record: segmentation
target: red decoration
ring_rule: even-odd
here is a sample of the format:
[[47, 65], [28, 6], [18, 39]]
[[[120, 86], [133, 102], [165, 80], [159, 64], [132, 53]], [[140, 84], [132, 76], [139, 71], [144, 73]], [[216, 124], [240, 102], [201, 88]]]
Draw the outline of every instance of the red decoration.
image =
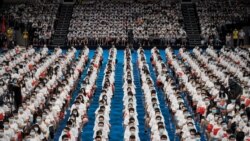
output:
[[218, 131], [222, 128], [216, 128], [214, 129], [213, 130], [213, 134], [216, 135], [217, 135]]
[[208, 124], [207, 127], [207, 131], [210, 132], [212, 131], [213, 127], [213, 125], [212, 124]]
[[6, 27], [5, 22], [6, 24], [5, 20], [6, 22], [4, 15], [2, 18], [1, 31], [3, 33], [7, 32], [6, 31]]
[[247, 108], [250, 104], [250, 99], [248, 99], [250, 98], [246, 99], [245, 104], [245, 105]]
[[205, 112], [207, 110], [203, 107], [198, 107], [197, 109], [197, 113], [201, 114], [202, 116]]

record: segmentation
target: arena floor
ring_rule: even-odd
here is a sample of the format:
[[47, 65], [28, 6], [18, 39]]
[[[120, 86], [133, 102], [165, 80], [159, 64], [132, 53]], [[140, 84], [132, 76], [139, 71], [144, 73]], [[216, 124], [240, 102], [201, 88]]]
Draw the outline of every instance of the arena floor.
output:
[[[123, 83], [122, 79], [123, 73], [124, 50], [117, 50], [117, 61], [115, 73], [115, 92], [111, 102], [110, 123], [111, 125], [109, 137], [110, 137], [110, 141], [121, 141], [124, 137], [124, 129], [122, 124], [123, 122], [123, 100], [122, 102], [123, 94], [123, 88], [122, 90]], [[108, 56], [108, 50], [104, 50], [103, 55], [104, 60], [97, 79], [97, 88], [87, 113], [89, 118], [89, 122], [84, 126], [81, 135], [81, 139], [84, 141], [89, 141], [93, 140], [93, 135], [94, 131], [93, 131], [95, 119], [95, 111], [98, 107], [98, 100], [101, 92], [102, 86], [102, 82], [105, 66], [107, 62]], [[141, 89], [139, 71], [136, 64], [137, 56], [136, 50], [132, 56], [134, 76], [136, 88], [137, 110], [138, 116], [139, 126], [139, 136], [141, 141], [150, 141], [150, 130], [145, 126], [145, 122], [144, 118], [145, 114], [144, 107], [144, 100], [143, 95]], [[159, 98], [160, 106], [163, 115], [165, 120], [165, 124], [171, 141], [180, 141], [179, 137], [175, 134], [176, 130], [175, 127], [174, 122], [171, 116], [168, 105], [165, 103], [164, 98], [163, 91], [157, 88], [157, 93]], [[63, 121], [61, 121], [60, 125], [55, 135], [54, 140], [58, 140], [64, 127], [65, 127], [70, 115], [69, 108], [65, 117]], [[71, 101], [71, 106], [76, 97], [79, 92], [82, 80], [83, 80], [86, 74], [86, 71], [89, 66], [87, 66], [81, 76], [81, 78], [78, 83], [78, 87], [76, 89], [73, 93], [73, 97]], [[156, 76], [153, 70], [153, 68], [150, 64], [150, 58], [151, 54], [150, 50], [145, 50], [145, 54], [147, 58], [147, 62], [150, 67], [151, 76], [156, 83]], [[201, 133], [201, 140], [203, 141], [207, 140], [205, 138], [204, 131], [200, 129], [200, 125], [196, 121], [196, 127]], [[165, 54], [164, 50], [160, 50], [161, 56], [165, 62], [166, 60]], [[193, 112], [188, 104], [187, 100], [183, 97], [185, 104], [189, 106], [189, 111], [193, 116]], [[94, 50], [90, 50], [89, 56], [90, 60], [94, 54]], [[77, 58], [79, 55], [80, 51], [79, 49], [76, 54]], [[177, 54], [179, 50], [175, 50], [175, 54]], [[65, 49], [63, 53], [67, 52]]]

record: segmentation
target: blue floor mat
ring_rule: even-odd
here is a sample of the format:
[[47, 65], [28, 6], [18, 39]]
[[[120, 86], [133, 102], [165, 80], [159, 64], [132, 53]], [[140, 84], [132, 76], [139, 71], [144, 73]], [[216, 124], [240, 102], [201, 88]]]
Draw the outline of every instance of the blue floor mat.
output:
[[[186, 96], [185, 97], [185, 93], [182, 93], [181, 95], [184, 101], [185, 106], [187, 107], [189, 112], [192, 116], [195, 122], [195, 126], [197, 130], [197, 131], [201, 133], [201, 141], [205, 141], [207, 140], [206, 137], [205, 133], [205, 129], [201, 128], [200, 124], [198, 123], [200, 122], [195, 121], [194, 117], [194, 113], [190, 105], [189, 104], [189, 103]], [[175, 81], [176, 81], [177, 78], [174, 76], [173, 75], [173, 73], [171, 73], [171, 74], [173, 77]], [[178, 54], [178, 50], [176, 50], [173, 52], [177, 55]], [[192, 50], [188, 50], [191, 52], [192, 54]], [[170, 72], [174, 71], [170, 69]]]
[[181, 95], [184, 101], [185, 106], [187, 107], [189, 112], [192, 116], [192, 118], [193, 118], [195, 122], [195, 126], [198, 132], [200, 132], [201, 136], [201, 141], [206, 141], [206, 137], [204, 131], [205, 133], [204, 129], [202, 129], [199, 123], [200, 122], [195, 121], [194, 117], [194, 113], [190, 105], [189, 104], [189, 103], [185, 95], [185, 93], [182, 93]]
[[103, 50], [103, 62], [99, 72], [98, 77], [96, 81], [97, 88], [95, 93], [93, 97], [92, 98], [92, 103], [91, 101], [90, 106], [87, 112], [89, 120], [89, 122], [83, 127], [82, 132], [82, 136], [81, 134], [82, 140], [83, 141], [92, 141], [93, 139], [93, 131], [95, 119], [95, 112], [99, 105], [98, 101], [102, 88], [102, 82], [104, 75], [104, 69], [105, 69], [108, 57], [108, 50]]
[[[173, 124], [174, 122], [172, 119], [171, 112], [170, 114], [169, 108], [167, 104], [164, 99], [164, 95], [163, 91], [157, 88], [156, 83], [156, 76], [150, 61], [150, 58], [151, 54], [150, 50], [145, 50], [145, 54], [147, 58], [147, 62], [149, 65], [149, 70], [152, 78], [154, 82], [158, 97], [160, 105], [161, 111], [165, 121], [165, 125], [170, 139], [171, 141], [173, 140], [178, 141], [178, 136], [175, 136], [175, 125]], [[163, 55], [162, 58], [164, 57]]]
[[145, 115], [144, 100], [145, 102], [141, 88], [140, 77], [139, 73], [139, 69], [137, 65], [137, 53], [135, 52], [134, 51], [132, 60], [133, 62], [133, 67], [134, 79], [134, 83], [136, 87], [136, 95], [137, 105], [136, 109], [137, 107], [138, 118], [137, 116], [139, 123], [139, 136], [141, 141], [150, 141], [150, 129], [145, 126], [145, 121], [144, 117]]
[[[67, 122], [70, 115], [70, 110], [68, 109], [67, 108], [66, 113], [67, 113], [64, 118], [59, 124], [59, 126], [55, 134], [54, 140], [56, 141], [60, 139], [59, 138], [61, 134], [62, 131], [66, 125]], [[78, 82], [76, 90], [73, 93], [72, 98], [70, 102], [70, 107], [71, 107], [75, 99], [79, 92], [81, 85], [81, 84], [83, 80], [86, 75], [88, 66], [89, 66], [89, 64], [84, 68], [84, 72], [81, 74], [80, 79]], [[76, 54], [75, 58], [79, 58], [79, 56], [81, 52], [79, 49], [76, 53]], [[94, 51], [90, 51], [89, 56], [90, 60], [91, 59], [94, 53]]]
[[123, 59], [124, 55], [123, 50], [118, 50], [117, 53], [117, 61], [115, 73], [115, 89], [114, 94], [111, 100], [111, 104], [110, 119], [111, 129], [110, 127], [110, 132], [109, 136], [110, 136], [109, 140], [112, 141], [116, 141], [120, 140], [124, 138], [123, 117], [123, 95], [123, 78], [122, 80], [123, 72]]
[[[123, 82], [122, 78], [123, 74], [123, 64], [124, 50], [117, 50], [117, 60], [118, 60], [115, 72], [115, 90], [114, 95], [111, 102], [110, 123], [111, 125], [109, 137], [110, 137], [109, 141], [122, 141], [124, 137], [123, 118], [123, 112], [122, 114], [123, 106], [123, 100], [122, 102], [123, 94], [123, 90], [122, 88]], [[98, 101], [102, 87], [102, 82], [104, 75], [104, 70], [106, 66], [108, 55], [108, 50], [103, 50], [103, 64], [100, 69], [96, 83], [97, 87], [96, 91], [93, 97], [89, 108], [87, 112], [89, 118], [89, 122], [85, 126], [80, 136], [82, 141], [93, 141], [93, 132], [95, 117], [95, 112], [99, 105]], [[144, 102], [143, 94], [141, 88], [139, 72], [136, 62], [137, 62], [137, 52], [135, 51], [132, 55], [133, 68], [134, 76], [134, 81], [136, 88], [137, 111], [138, 115], [139, 127], [138, 125], [139, 131], [139, 136], [141, 141], [150, 141], [150, 130], [145, 126], [145, 122], [144, 115], [145, 117]], [[169, 108], [167, 104], [164, 100], [164, 95], [163, 91], [158, 89], [156, 85], [156, 88], [160, 104], [160, 107], [165, 120], [165, 124], [171, 141], [179, 141], [179, 137], [175, 135], [175, 127]], [[64, 120], [60, 122], [59, 127], [55, 135], [55, 140], [57, 141], [63, 129], [64, 128], [69, 117], [69, 112], [67, 109], [67, 113]], [[150, 57], [151, 55], [150, 50], [145, 50], [145, 53], [151, 74], [152, 80], [153, 78], [155, 85], [156, 83], [156, 77], [153, 69], [150, 63]], [[77, 85], [78, 86], [74, 92], [70, 106], [79, 92], [80, 85], [82, 81], [86, 74], [87, 66], [84, 72], [81, 76], [81, 78]], [[166, 62], [165, 51], [160, 49], [160, 54], [164, 62]], [[89, 58], [91, 59], [94, 54], [94, 50], [90, 50]], [[205, 141], [205, 137], [204, 139], [202, 134], [200, 140]], [[178, 54], [178, 50], [174, 50], [174, 54]], [[76, 54], [78, 56], [80, 52], [79, 50]], [[64, 50], [63, 53], [67, 53]], [[196, 126], [199, 126], [198, 122]]]

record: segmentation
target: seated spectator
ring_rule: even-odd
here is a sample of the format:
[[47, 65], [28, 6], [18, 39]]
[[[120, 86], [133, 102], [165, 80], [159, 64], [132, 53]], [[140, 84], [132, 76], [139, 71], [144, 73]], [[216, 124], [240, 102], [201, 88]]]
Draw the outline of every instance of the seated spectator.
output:
[[136, 43], [148, 45], [155, 39], [160, 39], [161, 45], [170, 44], [174, 45], [179, 44], [186, 44], [186, 39], [187, 35], [182, 24], [180, 22], [182, 18], [180, 10], [180, 4], [178, 3], [174, 4], [169, 2], [164, 5], [156, 4], [157, 3], [149, 4], [134, 2], [132, 6], [129, 2], [121, 3], [122, 2], [112, 3], [104, 1], [91, 1], [91, 3], [87, 2], [81, 5], [77, 5], [74, 10], [70, 24], [68, 36], [68, 45], [78, 45], [89, 44], [94, 45], [99, 44], [104, 45], [113, 44], [117, 44], [125, 46], [128, 41], [128, 34], [131, 29], [133, 32], [134, 38], [134, 42]]
[[[6, 17], [10, 17], [6, 20], [8, 20], [8, 22], [13, 22], [17, 25], [25, 25], [25, 28], [28, 30], [29, 34], [29, 38], [31, 42], [35, 45], [39, 45], [50, 44], [50, 41], [52, 36], [54, 32], [54, 26], [56, 19], [56, 15], [58, 11], [59, 5], [60, 4], [46, 3], [38, 3], [40, 4], [34, 3], [30, 3], [32, 4], [23, 4], [11, 5], [9, 9], [5, 12]], [[13, 27], [10, 23], [10, 26], [14, 28], [14, 24]], [[26, 29], [22, 28], [23, 32]], [[21, 27], [23, 26], [18, 26]]]
[[218, 1], [216, 0], [204, 1], [200, 0], [196, 2], [197, 10], [200, 22], [201, 30], [201, 39], [202, 39], [201, 43], [204, 45], [219, 45], [221, 41], [221, 38], [219, 34], [221, 34], [221, 28], [225, 27], [227, 25], [234, 24], [242, 22], [248, 18], [247, 10], [246, 6], [243, 2], [239, 1], [232, 3], [233, 1], [223, 0]]

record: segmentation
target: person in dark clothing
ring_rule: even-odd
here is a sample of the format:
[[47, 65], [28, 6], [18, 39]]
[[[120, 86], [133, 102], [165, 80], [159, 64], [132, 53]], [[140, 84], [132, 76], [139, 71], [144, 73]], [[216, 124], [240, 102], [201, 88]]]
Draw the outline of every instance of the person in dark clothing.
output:
[[236, 140], [239, 141], [244, 141], [245, 133], [241, 131], [237, 133], [236, 136]]
[[15, 109], [17, 109], [21, 106], [22, 102], [21, 89], [17, 80], [18, 79], [13, 79], [12, 83], [9, 84], [9, 89], [8, 87], [10, 94], [14, 94], [12, 96], [14, 97]]

